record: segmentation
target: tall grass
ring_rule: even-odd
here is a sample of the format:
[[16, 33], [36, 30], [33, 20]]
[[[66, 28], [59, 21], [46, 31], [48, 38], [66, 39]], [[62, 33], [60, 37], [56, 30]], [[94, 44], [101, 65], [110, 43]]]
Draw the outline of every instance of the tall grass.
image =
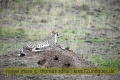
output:
[[5, 53], [12, 52], [18, 50], [20, 50], [23, 43], [23, 42], [18, 41], [20, 42], [15, 41], [17, 40], [11, 41], [2, 41], [4, 40], [0, 41], [0, 55], [3, 54], [7, 54]]
[[120, 70], [120, 59], [117, 57], [113, 59], [106, 56], [104, 56], [97, 54], [92, 54], [88, 56], [87, 59], [91, 61], [93, 63], [98, 67], [103, 68], [118, 68], [119, 72]]
[[20, 28], [10, 28], [0, 27], [0, 36], [7, 37], [16, 37], [14, 36], [19, 37], [24, 37], [24, 31], [25, 33], [24, 29]]
[[3, 37], [19, 37], [24, 38], [28, 40], [39, 40], [43, 39], [48, 35], [50, 34], [52, 30], [48, 29], [39, 29], [29, 28], [31, 29], [25, 28], [10, 28], [0, 27], [0, 36]]

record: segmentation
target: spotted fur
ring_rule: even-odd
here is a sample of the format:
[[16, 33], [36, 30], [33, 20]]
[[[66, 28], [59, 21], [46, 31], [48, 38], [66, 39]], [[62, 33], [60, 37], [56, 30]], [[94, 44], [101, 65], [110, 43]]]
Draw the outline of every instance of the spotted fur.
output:
[[52, 47], [56, 45], [57, 43], [58, 31], [54, 30], [55, 31], [52, 31], [51, 35], [46, 38], [46, 39], [39, 41], [29, 41], [27, 42], [23, 45], [19, 55], [20, 56], [24, 54], [26, 55], [26, 52], [25, 54], [24, 49], [29, 50], [33, 52], [36, 52], [41, 51], [45, 48], [48, 47]]

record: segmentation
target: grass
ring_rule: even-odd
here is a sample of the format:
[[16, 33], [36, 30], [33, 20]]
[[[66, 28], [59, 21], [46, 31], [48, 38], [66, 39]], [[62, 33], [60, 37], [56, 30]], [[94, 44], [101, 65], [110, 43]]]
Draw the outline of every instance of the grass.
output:
[[10, 42], [6, 41], [0, 41], [0, 54], [4, 54], [10, 52], [17, 51], [15, 50], [20, 50], [21, 47], [23, 43], [21, 42], [19, 42], [15, 41], [17, 42], [13, 41], [14, 42], [8, 41]]
[[114, 58], [114, 59], [106, 57], [107, 56], [103, 56], [98, 54], [91, 54], [91, 56], [90, 54], [88, 58], [87, 56], [87, 59], [94, 63], [94, 64], [100, 68], [118, 68], [119, 72], [120, 70], [120, 59], [118, 58]]
[[5, 37], [15, 37], [13, 36], [20, 37], [24, 37], [24, 29], [20, 28], [8, 28], [0, 27], [0, 36]]
[[115, 68], [115, 67], [119, 69], [120, 72], [120, 60], [118, 59], [105, 59], [104, 62], [103, 61], [100, 65], [100, 67], [106, 67]]
[[27, 64], [23, 62], [21, 62], [20, 61], [19, 66], [23, 66], [23, 67], [27, 66]]
[[[63, 42], [67, 41], [71, 42], [71, 41], [75, 43], [85, 42], [87, 40], [88, 41], [92, 42], [93, 43], [97, 42], [98, 43], [105, 43], [103, 42], [109, 43], [116, 42], [120, 42], [120, 39], [116, 39], [112, 38], [108, 37], [110, 38], [104, 37], [106, 38], [93, 38], [95, 37], [91, 38], [87, 38], [86, 35], [87, 33], [91, 33], [90, 32], [86, 30], [82, 30], [81, 32], [83, 33], [80, 35], [79, 31], [71, 30], [65, 31], [67, 30], [60, 30], [60, 33], [62, 37], [61, 38], [65, 40]], [[86, 40], [85, 40], [85, 39], [86, 39]]]
[[3, 37], [19, 37], [24, 38], [28, 40], [39, 40], [44, 39], [49, 33], [50, 35], [51, 30], [45, 29], [41, 29], [43, 30], [39, 29], [41, 30], [32, 28], [31, 29], [23, 28], [18, 28], [20, 27], [16, 28], [8, 28], [0, 27], [0, 36]]
[[105, 42], [109, 43], [110, 42], [114, 42], [116, 40], [109, 38], [101, 38], [97, 39], [93, 38], [94, 39], [88, 39], [89, 42], [90, 40], [93, 44], [95, 42], [100, 43]]

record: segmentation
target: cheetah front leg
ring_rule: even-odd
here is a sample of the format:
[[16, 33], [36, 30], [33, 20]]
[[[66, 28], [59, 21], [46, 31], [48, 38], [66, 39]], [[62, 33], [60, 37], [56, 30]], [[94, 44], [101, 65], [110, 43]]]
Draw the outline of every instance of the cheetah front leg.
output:
[[18, 55], [19, 56], [25, 56], [26, 54], [24, 51], [23, 45]]
[[34, 48], [30, 51], [34, 52], [38, 52], [43, 51], [39, 48]]

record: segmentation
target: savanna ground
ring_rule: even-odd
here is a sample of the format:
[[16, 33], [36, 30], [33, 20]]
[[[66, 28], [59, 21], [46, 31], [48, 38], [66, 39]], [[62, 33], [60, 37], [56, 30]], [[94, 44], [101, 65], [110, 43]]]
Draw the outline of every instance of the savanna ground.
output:
[[[90, 61], [96, 66], [102, 68], [112, 68], [117, 67], [120, 71], [120, 17], [120, 1], [118, 0], [28, 0], [30, 1], [24, 0], [9, 0], [8, 5], [0, 8], [0, 52], [1, 56], [9, 54], [12, 52], [21, 50], [20, 49], [22, 44], [26, 41], [41, 40], [45, 38], [53, 29], [58, 29], [59, 33], [58, 43], [64, 48], [71, 50], [76, 54], [80, 56], [84, 59], [88, 61]], [[66, 78], [59, 78], [67, 80], [71, 79], [80, 80], [87, 79], [87, 76], [86, 78], [80, 77], [78, 79], [73, 76], [71, 77], [66, 76]], [[116, 76], [116, 80], [119, 80], [120, 75]], [[108, 79], [104, 77], [103, 75], [100, 79]], [[97, 76], [90, 79], [96, 79], [97, 80], [98, 80]], [[30, 77], [29, 80], [34, 79], [34, 77]], [[115, 80], [115, 78], [110, 78], [111, 80]], [[25, 63], [21, 63], [19, 64], [26, 65]], [[3, 57], [0, 59], [4, 61]], [[90, 76], [89, 76], [88, 80], [89, 80]], [[44, 78], [46, 78], [45, 75]]]

